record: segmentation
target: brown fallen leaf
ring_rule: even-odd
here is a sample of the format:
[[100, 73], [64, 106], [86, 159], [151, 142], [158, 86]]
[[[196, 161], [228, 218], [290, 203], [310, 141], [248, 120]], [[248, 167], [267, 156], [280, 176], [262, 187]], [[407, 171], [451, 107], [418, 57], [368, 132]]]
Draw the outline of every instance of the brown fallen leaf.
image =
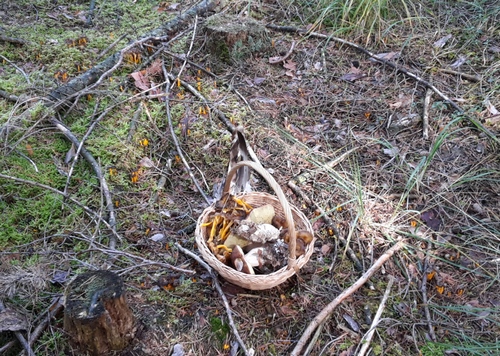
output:
[[349, 73], [347, 73], [340, 77], [341, 80], [350, 81], [348, 82], [353, 82], [366, 76], [367, 76], [363, 71], [358, 68], [354, 66], [351, 66]]
[[134, 85], [139, 89], [144, 91], [150, 89], [151, 84], [149, 80], [145, 74], [145, 71], [138, 71], [140, 72], [135, 72], [130, 74], [130, 75], [134, 80]]
[[[401, 52], [399, 51], [395, 51], [391, 52], [387, 52], [375, 54], [375, 56], [379, 58], [388, 61], [392, 61], [390, 60], [396, 59], [400, 56]], [[375, 59], [373, 58], [368, 59], [371, 61], [375, 61]]]
[[[150, 66], [143, 70], [129, 74], [135, 80], [134, 85], [139, 89], [143, 91], [148, 90], [153, 86], [151, 79], [161, 74], [162, 72], [162, 65], [160, 60], [155, 60]], [[156, 92], [151, 94], [157, 94], [159, 91], [155, 91]]]
[[296, 65], [298, 64], [290, 60], [288, 60], [284, 62], [283, 67], [292, 71], [296, 71]]
[[441, 38], [435, 42], [434, 42], [433, 46], [436, 48], [440, 48], [444, 47], [444, 45], [448, 42], [449, 38], [450, 40], [453, 36], [450, 34], [447, 35]]
[[155, 166], [154, 162], [149, 158], [147, 157], [143, 157], [139, 162], [139, 166], [142, 167], [151, 168]]
[[455, 69], [459, 67], [466, 62], [467, 58], [468, 57], [460, 55], [458, 59], [450, 65], [450, 67]]
[[330, 244], [324, 244], [323, 246], [322, 244], [321, 250], [321, 254], [325, 256], [329, 254], [332, 249], [332, 245]]
[[290, 307], [286, 305], [284, 305], [280, 307], [282, 313], [286, 316], [296, 316], [298, 313], [298, 311], [293, 309]]
[[430, 228], [435, 231], [438, 231], [440, 227], [442, 222], [437, 211], [434, 209], [429, 209], [428, 211], [422, 212], [420, 217], [423, 222]]

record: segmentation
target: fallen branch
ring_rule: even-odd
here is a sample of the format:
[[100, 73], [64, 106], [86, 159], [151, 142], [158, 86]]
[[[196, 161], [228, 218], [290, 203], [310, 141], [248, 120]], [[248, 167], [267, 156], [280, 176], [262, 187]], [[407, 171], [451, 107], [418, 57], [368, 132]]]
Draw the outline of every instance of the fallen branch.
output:
[[0, 41], [16, 44], [25, 45], [29, 43], [28, 41], [21, 39], [7, 36], [1, 35], [0, 36]]
[[181, 252], [187, 255], [197, 261], [201, 266], [207, 270], [211, 277], [214, 285], [223, 302], [227, 315], [230, 327], [234, 336], [241, 347], [245, 355], [248, 356], [253, 355], [253, 349], [248, 350], [245, 345], [239, 334], [233, 319], [231, 310], [227, 299], [218, 281], [217, 275], [210, 266], [206, 263], [198, 256], [192, 252], [184, 248], [176, 242], [175, 245]]
[[299, 356], [308, 339], [318, 326], [324, 323], [336, 307], [365, 284], [368, 280], [393, 254], [404, 246], [404, 240], [400, 240], [397, 244], [392, 247], [376, 260], [374, 264], [352, 285], [341, 293], [320, 312], [310, 323], [304, 332], [290, 356]]
[[[116, 235], [116, 219], [114, 210], [114, 206], [110, 191], [99, 164], [76, 137], [65, 125], [52, 116], [49, 120], [56, 128], [60, 130], [69, 141], [79, 149], [82, 155], [91, 165], [98, 179], [104, 196], [106, 201], [106, 208], [109, 214], [109, 225], [111, 228], [113, 233], [110, 237], [110, 241], [109, 245], [111, 249], [116, 249], [116, 240], [114, 236]], [[105, 111], [102, 116], [107, 112]]]
[[365, 334], [360, 343], [362, 346], [357, 356], [364, 356], [368, 349], [374, 334], [376, 328], [378, 324], [388, 298], [394, 281], [394, 277], [389, 275], [389, 279], [387, 287], [375, 316], [371, 324], [369, 331]]
[[9, 101], [13, 102], [17, 102], [19, 99], [19, 97], [15, 95], [9, 93], [3, 90], [0, 90], [0, 97], [1, 97]]
[[340, 38], [315, 32], [311, 32], [291, 26], [280, 26], [272, 24], [268, 24], [266, 27], [277, 31], [299, 33], [318, 38], [332, 40], [339, 43], [347, 45], [358, 50], [376, 61], [393, 69], [415, 80], [424, 86], [424, 87], [432, 89], [440, 98], [447, 102], [457, 111], [462, 114], [473, 124], [482, 131], [488, 134], [488, 136], [497, 142], [500, 142], [499, 138], [478, 121], [470, 116], [465, 114], [463, 109], [454, 102], [436, 87], [426, 80], [409, 71], [409, 70], [395, 63], [369, 51], [360, 45], [345, 40]]
[[60, 101], [52, 105], [59, 106], [64, 102], [69, 99], [79, 95], [85, 89], [90, 90], [89, 86], [100, 82], [115, 69], [117, 68], [123, 59], [123, 55], [125, 51], [133, 47], [148, 41], [157, 41], [162, 40], [175, 31], [180, 29], [185, 23], [196, 15], [200, 16], [214, 9], [219, 4], [219, 0], [204, 0], [176, 17], [162, 26], [144, 35], [137, 40], [132, 42], [123, 49], [106, 58], [106, 59], [83, 74], [73, 79], [65, 85], [59, 87], [52, 91], [48, 96], [53, 100]]

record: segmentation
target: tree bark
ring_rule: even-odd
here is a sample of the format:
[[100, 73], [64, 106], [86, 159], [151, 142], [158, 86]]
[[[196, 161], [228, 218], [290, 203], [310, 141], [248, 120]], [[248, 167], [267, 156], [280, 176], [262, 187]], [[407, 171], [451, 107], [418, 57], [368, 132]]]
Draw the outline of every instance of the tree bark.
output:
[[112, 351], [118, 351], [124, 349], [131, 341], [135, 333], [135, 319], [126, 301], [124, 285], [120, 277], [113, 272], [100, 270], [85, 273], [75, 278], [70, 284], [66, 292], [66, 306], [64, 316], [64, 329], [70, 336], [71, 344], [81, 352], [87, 352], [93, 355], [105, 355]]

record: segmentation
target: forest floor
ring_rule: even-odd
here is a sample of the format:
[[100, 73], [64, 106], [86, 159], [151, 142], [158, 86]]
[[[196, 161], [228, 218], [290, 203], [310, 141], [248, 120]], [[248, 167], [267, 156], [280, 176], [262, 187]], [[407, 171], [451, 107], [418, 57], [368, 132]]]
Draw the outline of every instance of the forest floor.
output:
[[[226, 175], [232, 137], [227, 124], [216, 115], [216, 108], [234, 125], [241, 125], [258, 159], [280, 185], [290, 203], [299, 208], [312, 223], [316, 238], [312, 258], [297, 274], [273, 289], [252, 292], [219, 279], [232, 311], [236, 327], [247, 348], [259, 355], [289, 355], [313, 318], [340, 293], [352, 285], [373, 263], [400, 239], [405, 243], [366, 284], [339, 305], [322, 326], [310, 346], [310, 355], [357, 355], [387, 288], [393, 282], [370, 344], [371, 355], [500, 355], [500, 152], [500, 10], [495, 1], [427, 1], [412, 9], [413, 19], [390, 23], [369, 37], [355, 33], [335, 35], [377, 53], [388, 53], [385, 58], [435, 86], [461, 110], [420, 81], [375, 60], [355, 48], [328, 36], [334, 31], [327, 26], [315, 26], [314, 31], [327, 37], [266, 29], [267, 47], [222, 60], [209, 53], [203, 31], [204, 15], [163, 41], [135, 46], [124, 55], [124, 63], [90, 91], [56, 110], [43, 102], [49, 94], [190, 7], [196, 2], [120, 1], [98, 2], [90, 24], [88, 1], [3, 1], [0, 6], [0, 212], [0, 298], [7, 307], [23, 315], [33, 329], [75, 275], [91, 269], [110, 269], [121, 275], [127, 287], [129, 303], [138, 321], [137, 336], [123, 355], [171, 355], [175, 344], [181, 344], [186, 355], [228, 355], [236, 348], [224, 305], [206, 269], [177, 249], [175, 243], [198, 254], [193, 227], [207, 205], [182, 161], [170, 131], [165, 105], [165, 80], [161, 66], [184, 83], [174, 82], [168, 99], [176, 138], [196, 180], [211, 200]], [[309, 30], [314, 21], [304, 8], [306, 2], [280, 0], [228, 2], [221, 12], [257, 20], [261, 24], [290, 25]], [[116, 217], [116, 247], [109, 244], [115, 237], [103, 220], [109, 220], [109, 205], [93, 169], [82, 156], [75, 160], [75, 148], [48, 119], [54, 117], [64, 123], [98, 162], [109, 188]], [[72, 349], [63, 330], [62, 315], [57, 315], [32, 347], [37, 355], [70, 354]], [[271, 191], [258, 175], [252, 181], [255, 191]], [[15, 338], [12, 332], [0, 333], [0, 348]], [[202, 94], [207, 104], [187, 89], [185, 82]], [[189, 274], [166, 268], [167, 264], [196, 272]], [[7, 354], [18, 354], [22, 346], [12, 345]], [[65, 192], [74, 200], [66, 199], [46, 186]], [[422, 125], [425, 111], [429, 125]], [[272, 60], [290, 54], [282, 61]]]

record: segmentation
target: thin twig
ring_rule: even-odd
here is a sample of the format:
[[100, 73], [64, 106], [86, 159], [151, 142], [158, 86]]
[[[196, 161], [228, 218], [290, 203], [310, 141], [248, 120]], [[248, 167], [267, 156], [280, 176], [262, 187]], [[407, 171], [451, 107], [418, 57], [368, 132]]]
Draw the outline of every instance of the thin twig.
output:
[[123, 34], [110, 45], [99, 54], [96, 58], [96, 60], [98, 60], [104, 56], [106, 54], [113, 48], [122, 40], [127, 36], [127, 34]]
[[280, 26], [269, 24], [266, 27], [276, 30], [278, 30], [290, 32], [303, 33], [313, 37], [331, 40], [354, 48], [374, 59], [375, 61], [388, 66], [414, 79], [422, 84], [426, 87], [430, 88], [436, 92], [442, 99], [450, 103], [454, 109], [460, 112], [464, 111], [447, 96], [426, 80], [410, 72], [405, 68], [378, 55], [369, 51], [363, 47], [359, 45], [340, 38], [315, 32], [310, 32], [289, 26]]
[[432, 247], [431, 241], [427, 241], [426, 255], [423, 266], [421, 287], [422, 299], [424, 311], [428, 327], [431, 340], [435, 342], [437, 339], [434, 330], [428, 305], [427, 290], [427, 271], [429, 267], [429, 253]]
[[316, 169], [312, 171], [306, 171], [303, 173], [295, 177], [294, 180], [299, 184], [301, 184], [305, 182], [315, 173], [320, 170], [324, 169], [328, 171], [345, 160], [346, 159], [353, 153], [360, 149], [359, 147], [355, 147], [341, 154], [341, 155], [334, 159], [323, 164]]
[[[89, 151], [87, 151], [85, 147], [82, 146], [80, 142], [72, 132], [61, 122], [53, 117], [48, 120], [63, 133], [65, 137], [77, 147], [81, 149], [81, 153], [82, 155], [92, 167], [96, 175], [99, 182], [106, 201], [106, 208], [109, 214], [109, 225], [111, 228], [113, 233], [110, 237], [109, 245], [111, 249], [116, 249], [116, 219], [113, 202], [109, 188], [103, 174], [100, 166]], [[102, 116], [108, 112], [105, 111]], [[65, 197], [67, 195], [63, 193]]]
[[364, 356], [366, 352], [367, 352], [374, 334], [376, 328], [378, 324], [388, 298], [394, 281], [394, 277], [390, 275], [389, 278], [388, 284], [375, 316], [372, 322], [369, 330], [364, 336], [360, 342], [362, 346], [357, 356]]
[[176, 242], [174, 245], [183, 253], [187, 255], [197, 261], [201, 266], [207, 270], [211, 277], [214, 285], [222, 300], [225, 307], [229, 323], [234, 336], [238, 342], [246, 356], [253, 354], [252, 349], [248, 350], [245, 345], [239, 334], [233, 319], [231, 310], [227, 299], [220, 285], [216, 274], [210, 266], [206, 263], [198, 256], [189, 250], [184, 248]]
[[16, 344], [16, 340], [12, 340], [10, 341], [4, 345], [5, 346], [0, 347], [0, 354], [2, 355], [6, 354], [6, 352]]
[[129, 131], [127, 137], [126, 142], [129, 143], [131, 142], [134, 135], [136, 131], [139, 120], [143, 110], [143, 105], [141, 100], [131, 120], [130, 125]]
[[[75, 146], [72, 142], [72, 147], [66, 156], [65, 163], [66, 165], [72, 158], [72, 161], [69, 169], [67, 175], [66, 183], [63, 191], [66, 195], [67, 193], [73, 172], [76, 165], [84, 143], [86, 139], [92, 130], [93, 129], [89, 128], [77, 147], [77, 149], [73, 156], [68, 158], [70, 154], [74, 149]], [[91, 117], [94, 117], [99, 106], [99, 100], [95, 103], [94, 111]], [[95, 126], [91, 126], [92, 128]]]
[[91, 251], [97, 251], [106, 254], [117, 256], [124, 256], [129, 258], [138, 260], [142, 263], [153, 265], [157, 265], [175, 271], [192, 275], [196, 273], [195, 271], [186, 269], [179, 267], [174, 266], [168, 263], [150, 260], [133, 254], [118, 250], [114, 250], [96, 247], [93, 247], [81, 252], [85, 253]]
[[366, 283], [366, 282], [394, 253], [403, 247], [405, 242], [404, 240], [400, 240], [397, 244], [392, 247], [376, 260], [374, 264], [351, 286], [340, 294], [321, 311], [310, 323], [304, 332], [290, 356], [299, 356], [300, 353], [313, 332], [315, 331], [318, 326], [326, 321], [336, 307], [344, 300], [355, 292]]
[[62, 310], [64, 306], [63, 307], [62, 297], [57, 297], [54, 301], [49, 307], [47, 311], [47, 315], [43, 317], [42, 320], [30, 334], [29, 339], [29, 345], [33, 345], [36, 340], [40, 337], [42, 333], [49, 324], [52, 318], [58, 314]]
[[11, 65], [22, 74], [25, 78], [27, 82], [27, 83], [31, 85], [31, 82], [27, 74], [19, 67], [14, 63], [8, 59], [4, 56], [0, 54], [0, 56], [3, 60], [7, 62]]
[[332, 229], [333, 233], [338, 239], [342, 245], [346, 250], [346, 254], [351, 260], [354, 264], [355, 268], [360, 272], [363, 272], [363, 267], [360, 261], [354, 252], [350, 247], [346, 239], [342, 236], [337, 228], [335, 223], [328, 215], [324, 210], [309, 198], [301, 188], [296, 185], [293, 181], [289, 181], [288, 185], [294, 193], [302, 198], [308, 206], [318, 211], [320, 215], [324, 220], [328, 228]]
[[459, 76], [467, 80], [474, 82], [480, 82], [481, 80], [481, 78], [480, 77], [469, 74], [456, 71], [449, 69], [443, 68], [439, 68], [438, 71], [449, 74], [451, 74]]
[[210, 108], [210, 110], [216, 114], [220, 120], [224, 123], [228, 130], [232, 133], [234, 132], [236, 128], [231, 122], [225, 115], [224, 113], [215, 107], [197, 90], [191, 85], [183, 80], [178, 78], [171, 73], [167, 73], [167, 77], [172, 81], [179, 81], [181, 85], [185, 88], [201, 101], [205, 105]]
[[183, 154], [176, 136], [174, 128], [172, 123], [172, 119], [170, 111], [169, 93], [170, 91], [170, 82], [168, 74], [164, 65], [162, 65], [163, 72], [167, 83], [165, 87], [166, 96], [165, 99], [165, 108], [166, 106], [167, 119], [173, 141], [179, 156], [181, 159], [188, 173], [196, 187], [208, 205], [211, 204], [210, 200], [206, 194], [203, 190], [198, 181], [194, 175], [190, 167]]
[[429, 88], [428, 87], [424, 101], [423, 115], [422, 120], [422, 124], [423, 132], [422, 134], [424, 139], [427, 140], [429, 136], [429, 116], [430, 102], [432, 95], [433, 91]]
[[197, 68], [202, 71], [206, 74], [216, 79], [220, 78], [215, 74], [202, 66], [188, 59], [187, 56], [182, 56], [174, 53], [164, 48], [162, 48], [163, 53], [164, 53], [180, 61], [186, 61], [191, 65]]
[[[236, 128], [230, 120], [226, 117], [224, 113], [217, 108], [212, 105], [201, 93], [188, 83], [176, 77], [170, 73], [167, 73], [168, 78], [173, 81], [179, 81], [181, 85], [189, 91], [201, 101], [208, 107], [209, 107], [211, 111], [215, 113], [221, 121], [225, 124], [227, 128], [230, 133], [235, 133]], [[250, 156], [254, 162], [259, 162], [258, 158], [251, 146], [247, 145], [247, 148], [249, 152]], [[243, 97], [244, 102], [245, 101]]]
[[[24, 337], [20, 331], [14, 331], [14, 333], [17, 338], [22, 345], [26, 352], [27, 352], [28, 356], [35, 356], [35, 355], [30, 345]], [[0, 312], [6, 309], [5, 308], [5, 307], [2, 300], [0, 300]]]
[[269, 63], [272, 64], [276, 64], [282, 62], [283, 62], [292, 54], [295, 47], [296, 42], [294, 41], [293, 40], [291, 46], [289, 50], [284, 56], [278, 57], [273, 57], [269, 58]]
[[22, 157], [32, 164], [32, 165], [34, 168], [35, 172], [39, 172], [38, 168], [35, 162], [30, 158], [26, 155], [15, 148], [14, 148], [9, 145], [7, 146], [11, 151], [15, 151], [14, 152]]
[[[189, 47], [182, 65], [177, 75], [177, 78], [181, 78], [180, 77], [186, 66], [188, 61], [188, 59], [191, 53], [195, 39], [198, 20], [198, 16], [196, 15], [195, 14], [194, 27]], [[173, 83], [172, 81], [172, 87], [169, 89], [171, 90], [175, 84], [175, 80]]]

